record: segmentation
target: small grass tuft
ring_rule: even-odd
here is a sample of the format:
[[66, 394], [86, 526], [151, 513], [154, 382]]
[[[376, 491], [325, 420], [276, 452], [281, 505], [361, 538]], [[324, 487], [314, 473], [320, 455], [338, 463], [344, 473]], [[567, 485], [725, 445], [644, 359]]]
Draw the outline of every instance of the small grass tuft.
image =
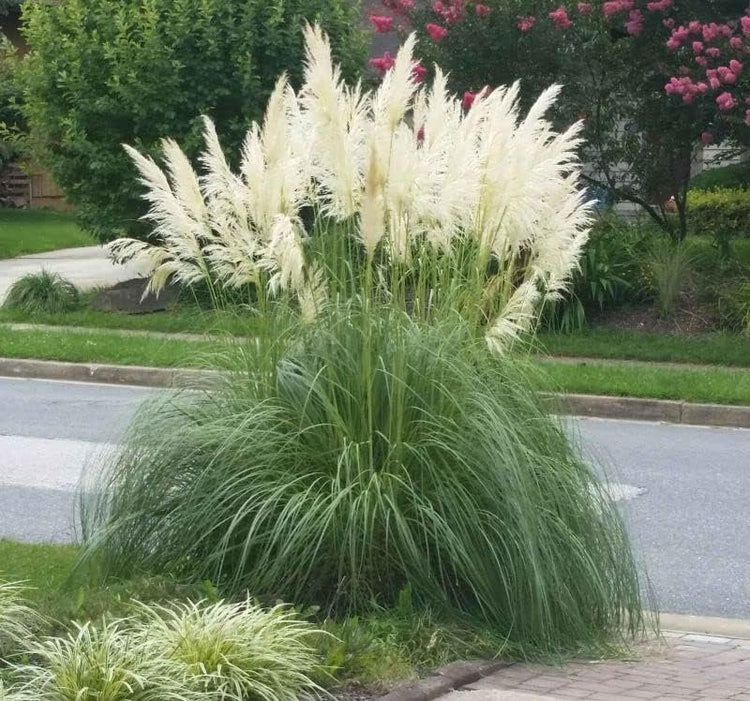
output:
[[58, 274], [43, 270], [41, 272], [25, 275], [14, 283], [11, 287], [2, 308], [27, 314], [44, 313], [59, 313], [75, 309], [79, 303], [79, 294], [77, 288]]

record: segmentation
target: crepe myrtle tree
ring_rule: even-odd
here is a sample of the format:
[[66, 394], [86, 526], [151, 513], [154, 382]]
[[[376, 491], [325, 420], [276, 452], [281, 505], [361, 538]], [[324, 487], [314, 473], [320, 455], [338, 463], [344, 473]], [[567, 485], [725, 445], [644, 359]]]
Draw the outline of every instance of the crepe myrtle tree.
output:
[[[585, 178], [592, 187], [609, 192], [615, 200], [636, 203], [677, 242], [687, 235], [687, 191], [696, 147], [728, 138], [747, 143], [742, 61], [734, 55], [745, 51], [750, 18], [746, 18], [747, 0], [684, 0], [598, 0], [561, 3], [555, 0], [383, 0], [383, 14], [369, 17], [376, 32], [416, 30], [419, 35], [417, 73], [425, 77], [435, 61], [449, 72], [452, 87], [463, 92], [465, 109], [469, 109], [477, 93], [521, 79], [523, 101], [529, 105], [542, 86], [556, 81], [565, 87], [553, 118], [562, 126], [584, 120], [585, 158], [589, 166]], [[706, 31], [711, 43], [707, 67], [715, 71], [717, 80], [700, 80], [690, 75], [701, 67], [703, 55], [684, 39], [685, 27], [689, 32]], [[370, 61], [374, 70], [382, 74], [389, 69], [393, 58], [386, 54]], [[686, 67], [685, 52], [702, 59]], [[700, 99], [692, 92], [697, 83]]]

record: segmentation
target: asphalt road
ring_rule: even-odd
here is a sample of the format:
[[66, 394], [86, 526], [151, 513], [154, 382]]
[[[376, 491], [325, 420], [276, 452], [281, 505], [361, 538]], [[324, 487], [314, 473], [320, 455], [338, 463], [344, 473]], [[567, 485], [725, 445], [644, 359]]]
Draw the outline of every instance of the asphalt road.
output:
[[[571, 421], [571, 431], [580, 435], [586, 454], [604, 464], [629, 524], [636, 552], [653, 586], [661, 611], [750, 619], [750, 431], [587, 419]], [[95, 467], [118, 440], [139, 403], [155, 390], [100, 385], [7, 379], [0, 379], [0, 538], [30, 541], [66, 542], [75, 538], [75, 487], [82, 469]]]

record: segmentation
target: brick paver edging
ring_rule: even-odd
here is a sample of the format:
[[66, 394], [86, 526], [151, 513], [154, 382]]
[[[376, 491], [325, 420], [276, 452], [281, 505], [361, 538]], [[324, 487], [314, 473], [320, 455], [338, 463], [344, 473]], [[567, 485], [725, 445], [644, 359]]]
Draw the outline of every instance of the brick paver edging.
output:
[[655, 701], [750, 701], [750, 640], [686, 633], [664, 633], [664, 638], [640, 644], [634, 648], [632, 657], [626, 660], [603, 660], [575, 661], [563, 666], [556, 666], [526, 663], [493, 663], [463, 662], [449, 665], [426, 679], [399, 687], [377, 701], [430, 701], [437, 698], [447, 701], [562, 701], [568, 699], [586, 699], [590, 701], [638, 701], [644, 699]]
[[[663, 400], [576, 394], [561, 395], [548, 393], [544, 395], [550, 403], [550, 410], [561, 414], [590, 417], [622, 419], [742, 428], [750, 428], [750, 406], [713, 405]], [[26, 359], [0, 358], [0, 376], [11, 377], [155, 387], [168, 387], [180, 380], [197, 380], [215, 375], [210, 371], [85, 363], [75, 363]]]

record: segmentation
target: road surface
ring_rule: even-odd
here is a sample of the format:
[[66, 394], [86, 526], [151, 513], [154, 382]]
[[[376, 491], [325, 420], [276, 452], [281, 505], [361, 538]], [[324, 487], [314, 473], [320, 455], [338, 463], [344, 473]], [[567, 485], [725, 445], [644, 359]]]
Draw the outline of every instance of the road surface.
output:
[[[637, 555], [650, 577], [660, 609], [668, 612], [746, 618], [750, 615], [750, 431], [588, 419], [571, 421], [571, 430], [580, 434], [586, 454], [604, 462], [630, 527]], [[19, 540], [63, 542], [75, 539], [75, 487], [82, 468], [95, 464], [116, 444], [137, 406], [154, 390], [112, 386], [9, 379], [0, 379], [0, 537]]]

